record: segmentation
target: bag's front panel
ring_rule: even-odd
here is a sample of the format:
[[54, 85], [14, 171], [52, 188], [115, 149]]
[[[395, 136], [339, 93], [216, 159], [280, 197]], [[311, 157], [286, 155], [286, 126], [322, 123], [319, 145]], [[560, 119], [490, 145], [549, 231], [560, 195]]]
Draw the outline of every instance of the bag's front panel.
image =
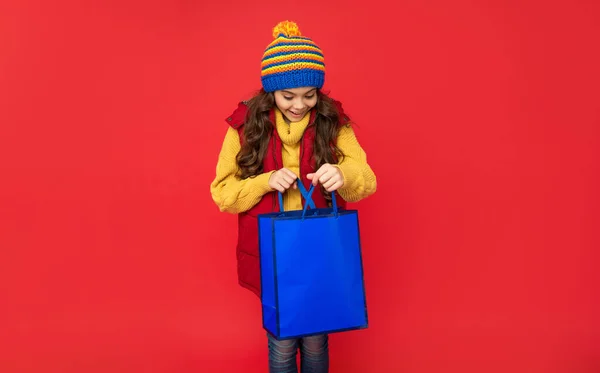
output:
[[277, 286], [280, 329], [282, 336], [296, 336], [362, 327], [366, 326], [366, 315], [357, 213], [345, 213], [335, 217], [314, 217], [303, 219], [283, 219], [274, 221]]

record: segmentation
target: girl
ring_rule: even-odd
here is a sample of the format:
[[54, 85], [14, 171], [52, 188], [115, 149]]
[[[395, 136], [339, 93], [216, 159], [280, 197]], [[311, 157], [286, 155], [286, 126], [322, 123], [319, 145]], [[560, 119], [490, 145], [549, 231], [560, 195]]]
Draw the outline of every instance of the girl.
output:
[[[260, 270], [258, 254], [257, 215], [278, 210], [277, 193], [284, 193], [284, 210], [302, 210], [302, 198], [297, 184], [299, 180], [308, 188], [311, 182], [316, 187], [312, 197], [317, 207], [329, 207], [332, 191], [337, 191], [340, 209], [348, 202], [356, 202], [373, 194], [376, 189], [376, 178], [356, 137], [341, 104], [321, 92], [325, 75], [324, 53], [315, 42], [301, 34], [295, 23], [286, 21], [278, 24], [273, 31], [274, 40], [267, 46], [263, 56], [261, 77], [262, 88], [257, 95], [247, 102], [242, 102], [226, 121], [229, 125], [218, 159], [215, 178], [211, 185], [211, 195], [221, 211], [238, 214], [237, 268], [239, 284], [260, 297]], [[297, 373], [296, 354], [300, 350], [302, 372], [321, 373], [328, 372], [329, 366], [328, 335], [318, 335], [292, 340], [277, 340], [268, 333], [269, 372]]]

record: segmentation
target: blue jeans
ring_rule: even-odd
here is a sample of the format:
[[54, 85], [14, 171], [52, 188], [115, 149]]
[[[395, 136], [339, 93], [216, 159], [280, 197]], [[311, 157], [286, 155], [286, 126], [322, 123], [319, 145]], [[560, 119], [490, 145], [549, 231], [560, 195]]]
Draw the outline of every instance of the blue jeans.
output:
[[269, 373], [297, 373], [298, 371], [296, 360], [298, 349], [300, 350], [301, 360], [301, 373], [327, 373], [329, 370], [329, 360], [328, 335], [318, 335], [295, 339], [278, 341], [268, 333], [269, 359]]

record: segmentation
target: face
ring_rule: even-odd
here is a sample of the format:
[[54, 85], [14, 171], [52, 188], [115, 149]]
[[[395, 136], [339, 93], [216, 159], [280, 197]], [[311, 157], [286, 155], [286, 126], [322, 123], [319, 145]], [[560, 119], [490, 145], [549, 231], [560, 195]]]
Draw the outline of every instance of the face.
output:
[[301, 88], [296, 88], [292, 89], [280, 90], [274, 92], [275, 101], [278, 108], [289, 122], [296, 122], [301, 120], [317, 103], [317, 88], [313, 87], [303, 87]]

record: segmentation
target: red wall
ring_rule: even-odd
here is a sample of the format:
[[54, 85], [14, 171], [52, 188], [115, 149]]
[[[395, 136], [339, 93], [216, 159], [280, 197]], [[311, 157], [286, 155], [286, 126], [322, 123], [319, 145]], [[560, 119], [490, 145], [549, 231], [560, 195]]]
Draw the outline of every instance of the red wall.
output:
[[0, 353], [0, 372], [43, 372], [266, 372], [266, 351], [257, 299], [236, 285], [234, 242], [236, 217], [219, 213], [208, 192], [229, 112], [258, 86], [261, 50], [271, 41], [271, 27], [281, 20], [292, 19], [325, 50], [328, 67], [327, 86], [358, 123], [357, 133], [379, 178], [378, 194], [354, 206], [360, 210], [371, 329], [331, 336], [332, 372], [471, 372], [584, 373], [600, 371], [600, 319], [598, 262], [600, 209], [599, 4], [593, 1], [464, 1], [277, 2], [141, 1], [129, 0], [36, 2], [23, 0], [0, 4]]

